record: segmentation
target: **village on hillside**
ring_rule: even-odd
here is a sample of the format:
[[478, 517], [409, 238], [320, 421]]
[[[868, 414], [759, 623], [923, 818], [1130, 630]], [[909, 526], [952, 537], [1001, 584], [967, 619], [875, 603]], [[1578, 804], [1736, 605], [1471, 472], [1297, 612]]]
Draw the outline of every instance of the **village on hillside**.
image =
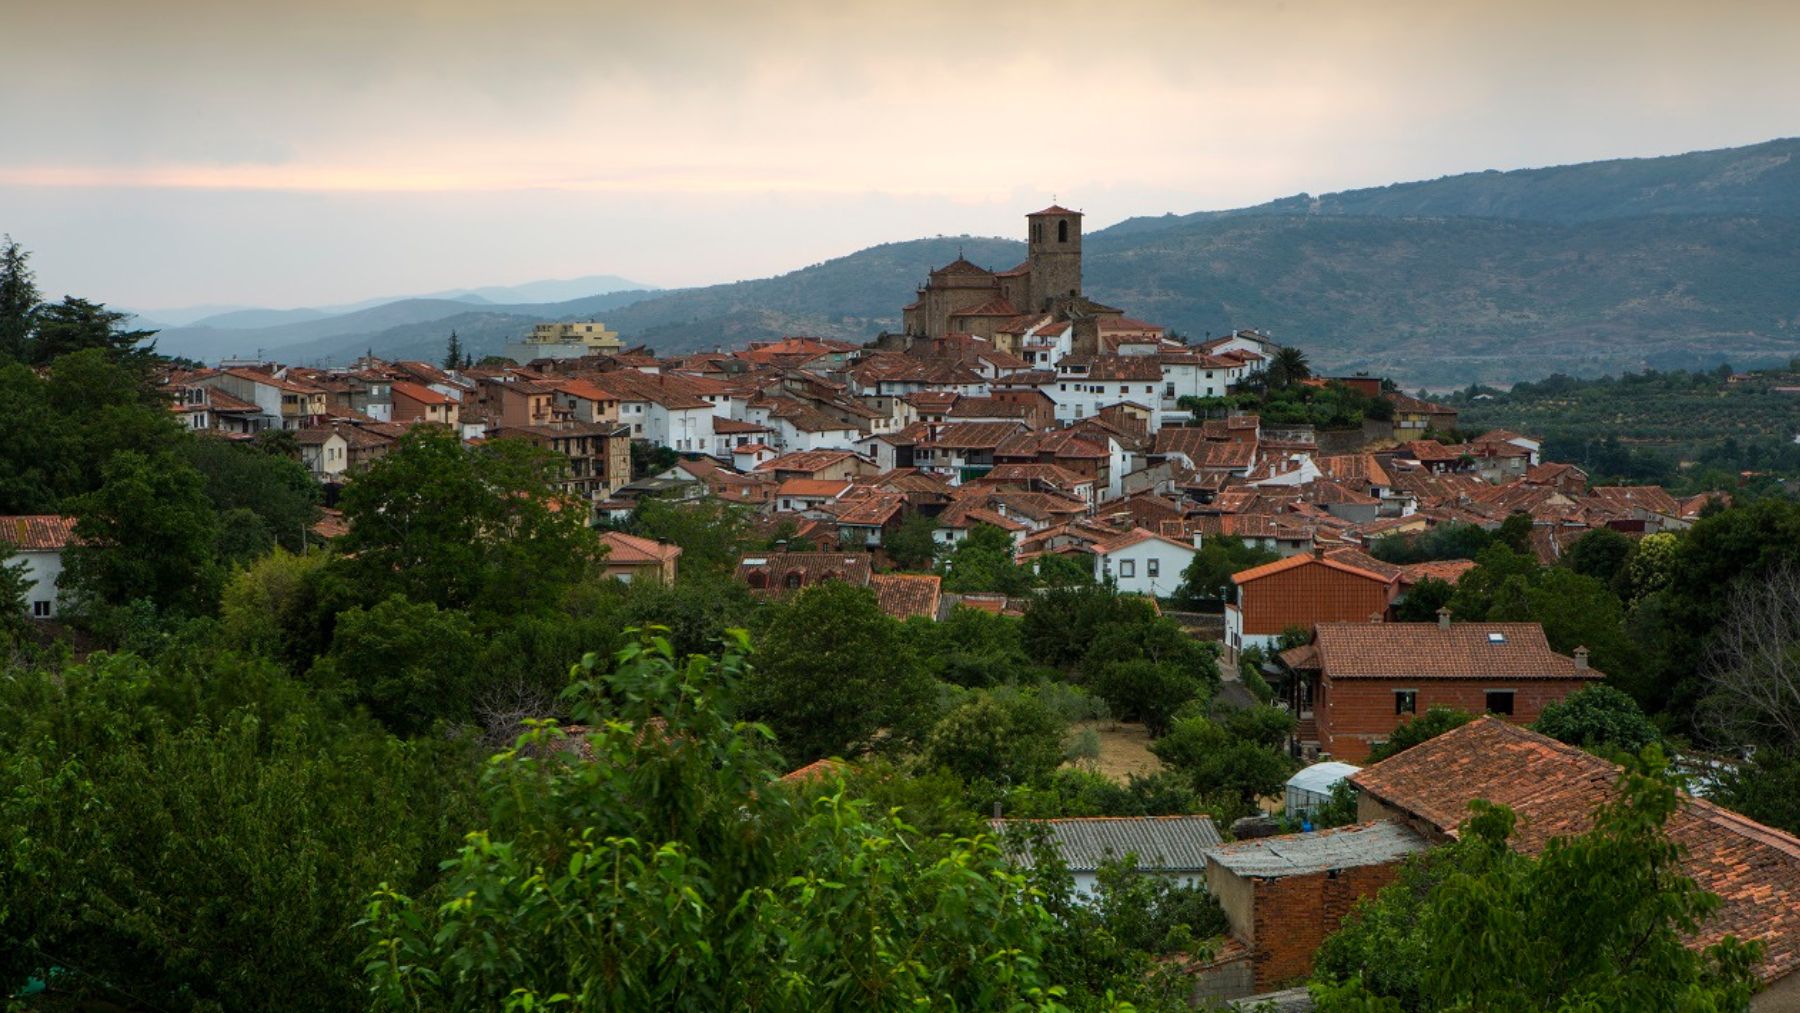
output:
[[[1003, 539], [1018, 567], [1076, 573], [1121, 595], [1143, 596], [1215, 652], [1228, 685], [1264, 679], [1294, 724], [1281, 749], [1303, 764], [1275, 813], [1221, 828], [1204, 815], [1045, 820], [1082, 890], [1109, 859], [1130, 850], [1141, 870], [1207, 886], [1230, 920], [1226, 944], [1189, 968], [1196, 1000], [1240, 1000], [1307, 977], [1316, 950], [1355, 900], [1394, 880], [1407, 857], [1452, 839], [1469, 798], [1510, 798], [1531, 831], [1521, 847], [1539, 849], [1554, 820], [1582, 822], [1616, 777], [1610, 763], [1525, 728], [1552, 706], [1604, 678], [1585, 645], [1555, 651], [1539, 622], [1462, 622], [1440, 597], [1477, 565], [1470, 557], [1398, 562], [1376, 556], [1377, 543], [1459, 528], [1501, 534], [1548, 566], [1586, 534], [1606, 529], [1634, 540], [1684, 529], [1725, 504], [1722, 494], [1678, 498], [1658, 486], [1595, 486], [1576, 465], [1544, 459], [1540, 440], [1516, 431], [1460, 432], [1456, 410], [1402, 392], [1381, 376], [1313, 376], [1302, 346], [1250, 328], [1195, 340], [1086, 297], [1081, 286], [1082, 213], [1053, 206], [1027, 216], [1028, 259], [996, 271], [959, 259], [933, 271], [903, 310], [904, 329], [862, 345], [798, 336], [703, 354], [659, 358], [594, 321], [543, 325], [480, 365], [452, 349], [443, 362], [363, 360], [338, 370], [249, 361], [167, 370], [160, 383], [172, 410], [194, 434], [240, 442], [288, 433], [328, 507], [311, 535], [325, 541], [347, 530], [333, 503], [415, 426], [448, 428], [466, 443], [521, 439], [562, 457], [559, 510], [583, 510], [607, 546], [606, 573], [626, 581], [675, 582], [683, 549], [628, 530], [643, 504], [731, 504], [772, 540], [737, 560], [735, 577], [755, 595], [780, 598], [833, 580], [866, 588], [895, 619], [948, 620], [959, 607], [1017, 617], [1031, 594], [946, 588], [946, 575], [893, 548], [902, 531], [927, 530], [938, 561], [971, 539]], [[1671, 832], [1685, 844], [1688, 873], [1723, 898], [1735, 932], [1770, 942], [1759, 1009], [1799, 988], [1796, 910], [1755, 898], [1800, 891], [1800, 841], [1686, 795]], [[17, 518], [15, 547], [32, 568], [34, 617], [54, 619], [60, 553], [75, 535], [69, 518]], [[1402, 725], [1441, 707], [1484, 716], [1380, 763], [1371, 760]], [[1214, 541], [1228, 541], [1257, 559], [1200, 587], [1195, 561]], [[1361, 792], [1354, 823], [1315, 831], [1309, 818], [1349, 783]], [[837, 761], [821, 760], [789, 775], [800, 782], [831, 775]], [[1438, 607], [1424, 610], [1415, 595], [1429, 586]], [[1295, 406], [1317, 406], [1316, 421], [1298, 421]]]

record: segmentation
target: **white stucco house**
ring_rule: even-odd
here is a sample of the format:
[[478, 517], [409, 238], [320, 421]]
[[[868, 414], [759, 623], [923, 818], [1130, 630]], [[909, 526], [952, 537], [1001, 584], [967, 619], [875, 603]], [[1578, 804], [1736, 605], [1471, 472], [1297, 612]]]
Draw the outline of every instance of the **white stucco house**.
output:
[[1182, 581], [1182, 574], [1198, 552], [1192, 545], [1157, 534], [1140, 527], [1108, 541], [1095, 544], [1092, 548], [1095, 581], [1113, 580], [1120, 592], [1165, 597], [1172, 595]]
[[58, 583], [63, 571], [63, 552], [74, 540], [75, 517], [60, 515], [20, 515], [0, 517], [0, 566], [24, 562], [27, 588], [24, 607], [33, 619], [51, 619], [57, 615]]

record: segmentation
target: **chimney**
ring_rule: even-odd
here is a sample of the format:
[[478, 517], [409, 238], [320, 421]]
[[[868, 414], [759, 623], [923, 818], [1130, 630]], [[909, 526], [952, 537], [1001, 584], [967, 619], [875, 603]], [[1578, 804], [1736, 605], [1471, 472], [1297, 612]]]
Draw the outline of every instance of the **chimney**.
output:
[[1323, 559], [1325, 555], [1325, 547], [1322, 543], [1314, 542], [1313, 549], [1313, 557], [1316, 559]]
[[1449, 630], [1451, 623], [1451, 611], [1446, 607], [1442, 607], [1437, 611], [1438, 621], [1439, 630]]
[[1383, 612], [1377, 611], [1370, 614], [1369, 621], [1372, 624], [1380, 624], [1383, 620]]
[[1583, 646], [1578, 646], [1573, 653], [1575, 667], [1577, 671], [1587, 671], [1589, 668], [1589, 650]]

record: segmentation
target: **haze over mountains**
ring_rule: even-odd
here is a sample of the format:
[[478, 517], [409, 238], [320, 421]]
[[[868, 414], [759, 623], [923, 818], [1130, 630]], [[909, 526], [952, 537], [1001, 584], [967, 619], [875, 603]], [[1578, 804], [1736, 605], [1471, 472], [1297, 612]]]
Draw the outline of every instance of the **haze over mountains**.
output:
[[[1731, 149], [1508, 172], [1484, 172], [1313, 197], [1303, 194], [1250, 208], [1127, 220], [1085, 238], [1085, 289], [1089, 295], [1192, 337], [1253, 325], [1302, 346], [1323, 369], [1384, 371], [1410, 384], [1447, 385], [1537, 378], [1558, 371], [1589, 375], [1643, 368], [1775, 362], [1800, 353], [1800, 138]], [[477, 354], [493, 351], [540, 321], [600, 316], [626, 340], [666, 352], [692, 351], [797, 333], [860, 340], [899, 326], [899, 310], [928, 271], [963, 253], [978, 263], [1005, 268], [1023, 258], [1022, 242], [940, 237], [878, 246], [772, 278], [663, 292], [599, 289], [579, 299], [543, 288], [500, 302], [483, 289], [345, 311], [287, 311], [287, 317], [228, 314], [163, 332], [162, 350], [207, 359], [256, 351], [286, 362], [343, 362], [369, 349], [382, 356], [437, 358], [451, 329]]]

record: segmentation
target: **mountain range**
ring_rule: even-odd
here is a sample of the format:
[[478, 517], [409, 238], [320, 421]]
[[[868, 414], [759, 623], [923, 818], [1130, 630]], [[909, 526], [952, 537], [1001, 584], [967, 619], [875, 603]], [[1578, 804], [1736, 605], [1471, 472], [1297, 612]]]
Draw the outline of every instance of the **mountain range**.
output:
[[[1304, 349], [1323, 370], [1381, 372], [1413, 385], [1441, 386], [1684, 366], [1784, 362], [1800, 352], [1800, 139], [1781, 139], [1747, 147], [1505, 172], [1490, 171], [1317, 196], [1302, 194], [1249, 208], [1130, 219], [1084, 237], [1084, 290], [1092, 297], [1194, 337], [1256, 326]], [[202, 359], [254, 350], [287, 362], [342, 362], [369, 349], [390, 357], [438, 357], [451, 330], [477, 355], [494, 350], [538, 321], [603, 316], [628, 341], [669, 353], [735, 346], [754, 339], [803, 334], [859, 340], [899, 326], [900, 309], [929, 270], [962, 254], [978, 263], [1005, 269], [1023, 258], [1023, 243], [1003, 239], [943, 237], [885, 244], [772, 278], [669, 291], [606, 291], [565, 301], [475, 303], [427, 297], [251, 328], [220, 317], [162, 333], [161, 349]]]

